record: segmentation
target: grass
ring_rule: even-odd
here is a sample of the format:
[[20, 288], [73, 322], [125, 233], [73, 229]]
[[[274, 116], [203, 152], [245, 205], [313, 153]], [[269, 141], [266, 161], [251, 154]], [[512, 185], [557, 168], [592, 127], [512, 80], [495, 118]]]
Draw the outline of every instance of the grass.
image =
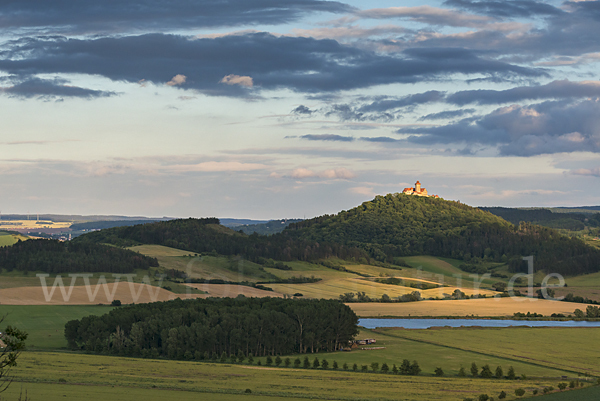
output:
[[540, 368], [566, 371], [570, 377], [578, 373], [600, 376], [600, 366], [597, 362], [600, 358], [600, 350], [594, 346], [600, 336], [600, 328], [536, 328], [516, 327], [514, 328], [452, 328], [421, 330], [377, 329], [376, 332], [402, 339], [440, 347], [440, 354], [454, 350], [459, 350], [485, 356], [492, 356], [512, 361], [520, 361], [531, 366], [531, 370], [523, 369], [516, 372], [534, 375], [534, 370]]
[[23, 241], [28, 239], [28, 237], [23, 235], [10, 233], [5, 231], [0, 231], [0, 247], [7, 246], [11, 246], [21, 240]]
[[570, 390], [561, 392], [556, 392], [547, 395], [540, 399], [542, 401], [596, 401], [600, 399], [600, 386], [594, 386], [596, 387], [591, 387], [574, 391]]
[[[512, 395], [517, 387], [538, 388], [557, 384], [555, 379], [538, 379], [522, 381], [493, 380], [423, 376], [413, 377], [316, 369], [296, 369], [259, 367], [255, 366], [140, 359], [79, 354], [41, 352], [27, 352], [21, 355], [17, 368], [13, 371], [16, 377], [7, 396], [18, 394], [22, 386], [32, 399], [42, 399], [50, 401], [60, 399], [85, 399], [90, 401], [110, 399], [113, 394], [116, 400], [143, 397], [151, 399], [180, 400], [196, 399], [211, 400], [251, 400], [261, 396], [265, 399], [278, 400], [284, 397], [290, 400], [307, 398], [329, 400], [396, 400], [401, 393], [402, 400], [450, 400], [455, 401], [485, 393], [495, 395], [503, 390]], [[244, 394], [246, 389], [251, 389], [251, 395]]]
[[3, 330], [8, 325], [16, 327], [27, 332], [28, 336], [26, 343], [28, 349], [54, 349], [65, 348], [67, 345], [64, 335], [64, 326], [68, 321], [90, 315], [101, 315], [109, 312], [114, 308], [106, 306], [52, 305], [28, 305], [24, 306], [0, 305], [0, 316], [4, 317], [1, 329]]

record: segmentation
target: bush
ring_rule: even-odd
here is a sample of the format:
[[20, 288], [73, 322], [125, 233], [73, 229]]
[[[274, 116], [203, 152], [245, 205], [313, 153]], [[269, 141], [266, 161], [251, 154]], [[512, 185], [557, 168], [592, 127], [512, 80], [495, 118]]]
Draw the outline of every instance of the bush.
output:
[[388, 373], [389, 369], [389, 365], [388, 367], [387, 363], [383, 363], [381, 367], [381, 372], [384, 373]]
[[516, 379], [516, 375], [513, 367], [511, 366], [510, 365], [507, 375], [507, 379], [511, 380], [515, 380]]
[[332, 368], [335, 370], [337, 370], [339, 366], [338, 365], [337, 361], [334, 361], [332, 365]]
[[368, 366], [366, 365], [362, 365], [361, 367], [361, 371], [364, 372], [368, 372]]
[[252, 355], [251, 353], [248, 357], [248, 364], [251, 365], [253, 364], [254, 360], [253, 356]]
[[438, 367], [435, 370], [435, 375], [438, 376], [444, 376], [444, 372], [443, 372], [442, 368]]
[[307, 369], [310, 368], [310, 362], [307, 356], [306, 356], [303, 361], [303, 368]]
[[111, 302], [111, 306], [116, 307], [120, 307], [122, 304], [120, 300], [114, 300]]
[[320, 364], [320, 363], [317, 357], [316, 356], [313, 362], [313, 368], [319, 368]]
[[245, 393], [252, 393], [251, 389], [247, 388], [246, 390], [245, 388]]
[[515, 395], [519, 397], [521, 397], [525, 394], [525, 390], [521, 388], [515, 390]]
[[411, 364], [410, 369], [410, 374], [415, 376], [420, 374], [421, 370], [421, 369], [417, 361], [416, 360]]
[[374, 373], [375, 372], [379, 371], [379, 363], [375, 362], [370, 363], [371, 369]]
[[300, 358], [296, 358], [294, 361], [294, 366], [295, 368], [299, 368], [301, 364], [301, 362]]
[[487, 364], [483, 366], [479, 377], [489, 379], [493, 377], [493, 375], [489, 365], [488, 366]]
[[347, 363], [344, 363], [342, 367], [342, 369], [346, 371], [349, 368]]
[[562, 382], [558, 384], [558, 387], [560, 390], [561, 391], [565, 390], [567, 387], [567, 383]]
[[321, 365], [322, 369], [328, 369], [329, 364], [327, 360], [323, 359], [323, 362], [322, 360]]
[[499, 399], [505, 399], [507, 395], [508, 394], [504, 391], [501, 391], [499, 395], [498, 396]]
[[289, 357], [285, 359], [284, 362], [285, 367], [289, 367], [291, 363], [291, 361]]
[[491, 398], [486, 394], [482, 394], [478, 397], [478, 401], [487, 401]]
[[533, 395], [537, 395], [538, 393], [538, 389], [534, 389], [532, 392]]
[[273, 363], [273, 358], [272, 360], [271, 356], [267, 356], [266, 360], [266, 364], [267, 366], [271, 366]]
[[503, 376], [503, 370], [500, 365], [496, 368], [495, 375], [497, 379], [501, 379]]
[[460, 377], [466, 377], [466, 372], [464, 368], [464, 367], [461, 366], [459, 370], [458, 375]]
[[280, 366], [283, 361], [282, 360], [278, 355], [275, 359], [275, 364], [276, 366]]
[[353, 371], [357, 371], [358, 370], [358, 366], [355, 362], [355, 364], [353, 364]]

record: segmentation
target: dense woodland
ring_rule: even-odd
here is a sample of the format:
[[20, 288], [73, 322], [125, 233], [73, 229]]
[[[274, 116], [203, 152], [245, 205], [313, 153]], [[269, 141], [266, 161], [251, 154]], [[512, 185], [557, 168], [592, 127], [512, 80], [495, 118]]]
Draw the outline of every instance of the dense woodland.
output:
[[34, 239], [25, 241], [20, 241], [13, 245], [0, 248], [0, 267], [9, 271], [15, 270], [24, 271], [42, 271], [48, 273], [104, 272], [109, 273], [130, 273], [137, 269], [145, 269], [158, 266], [158, 260], [131, 251], [111, 246], [91, 243], [60, 242], [56, 240]]
[[65, 336], [70, 347], [98, 353], [150, 357], [162, 356], [174, 359], [207, 359], [217, 355], [232, 355], [257, 356], [326, 351], [330, 352], [348, 344], [357, 333], [358, 318], [351, 309], [339, 301], [327, 300], [287, 300], [276, 298], [249, 298], [239, 297], [235, 299], [227, 298], [214, 298], [190, 300], [181, 300], [124, 306], [102, 316], [91, 316], [68, 322], [65, 327]]
[[254, 262], [258, 262], [262, 258], [284, 261], [299, 260], [315, 260], [333, 257], [345, 259], [368, 257], [366, 252], [354, 247], [324, 242], [318, 243], [282, 233], [269, 236], [263, 236], [256, 234], [246, 235], [219, 225], [219, 220], [215, 218], [195, 219], [191, 218], [125, 227], [119, 227], [94, 232], [77, 237], [74, 242], [84, 242], [107, 243], [119, 246], [131, 246], [139, 244], [154, 244], [163, 245], [196, 253], [208, 253], [213, 252], [223, 255], [240, 255]]
[[600, 213], [576, 213], [554, 212], [548, 209], [524, 209], [496, 207], [481, 207], [480, 209], [487, 211], [517, 225], [521, 222], [528, 222], [551, 228], [573, 231], [579, 231], [583, 230], [587, 227], [595, 228], [600, 227]]
[[522, 263], [522, 256], [534, 255], [534, 269], [569, 275], [573, 275], [598, 271], [600, 267], [600, 251], [575, 238], [569, 238], [551, 229], [523, 222], [516, 226], [491, 213], [456, 202], [441, 199], [417, 197], [400, 194], [388, 194], [336, 215], [327, 215], [291, 224], [281, 233], [269, 236], [245, 235], [219, 225], [218, 219], [185, 219], [104, 230], [80, 236], [74, 241], [90, 241], [125, 246], [141, 243], [164, 245], [199, 253], [212, 251], [225, 255], [240, 255], [253, 261], [268, 258], [285, 261], [294, 260], [312, 261], [332, 257], [369, 263], [374, 260], [389, 263], [397, 262], [400, 257], [422, 254], [460, 259], [470, 262], [484, 261], [509, 262], [512, 272], [525, 271], [527, 266]]

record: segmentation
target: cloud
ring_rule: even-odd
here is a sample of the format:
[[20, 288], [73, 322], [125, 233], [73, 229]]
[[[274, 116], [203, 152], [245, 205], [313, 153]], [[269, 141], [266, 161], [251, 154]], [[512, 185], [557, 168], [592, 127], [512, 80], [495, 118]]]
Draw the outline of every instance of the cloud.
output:
[[166, 85], [173, 86], [177, 86], [181, 85], [185, 83], [187, 78], [186, 76], [181, 74], [176, 74], [171, 80], [166, 83]]
[[589, 176], [600, 177], [600, 166], [599, 168], [587, 169], [579, 169], [570, 171], [570, 173], [576, 175]]
[[451, 10], [433, 7], [425, 5], [414, 7], [397, 7], [370, 9], [356, 12], [355, 15], [362, 18], [378, 19], [397, 18], [407, 18], [417, 22], [421, 22], [433, 25], [460, 27], [480, 27], [494, 21], [490, 18], [477, 15], [471, 15]]
[[564, 11], [547, 3], [529, 0], [482, 0], [478, 1], [468, 0], [445, 0], [444, 5], [453, 6], [462, 9], [471, 11], [480, 14], [488, 15], [494, 17], [504, 17], [511, 18], [552, 15], [560, 15], [565, 13]]
[[300, 105], [298, 106], [292, 110], [291, 114], [302, 115], [311, 115], [315, 112], [314, 111], [307, 107], [303, 105]]
[[399, 140], [394, 138], [382, 136], [383, 137], [361, 137], [360, 140], [363, 141], [378, 143], [388, 143], [399, 142]]
[[66, 97], [69, 98], [83, 98], [90, 99], [94, 98], [115, 96], [116, 92], [90, 89], [69, 85], [66, 80], [58, 79], [42, 79], [34, 77], [29, 77], [8, 87], [0, 87], [0, 93], [10, 96], [22, 98], [30, 98], [53, 99]]
[[428, 114], [419, 118], [420, 121], [426, 120], [430, 120], [449, 119], [462, 116], [466, 114], [471, 114], [475, 112], [475, 109], [463, 109], [461, 110], [454, 110], [446, 111], [435, 113]]
[[292, 171], [290, 177], [296, 179], [314, 178], [337, 179], [343, 179], [347, 180], [356, 177], [356, 174], [346, 168], [330, 169], [325, 170], [318, 172], [304, 168], [297, 168]]
[[227, 162], [210, 161], [194, 164], [184, 165], [186, 164], [178, 165], [172, 165], [164, 168], [165, 170], [182, 173], [191, 172], [236, 172], [258, 170], [265, 169], [269, 166], [263, 164], [253, 163]]
[[164, 0], [149, 1], [141, 0], [124, 0], [109, 2], [102, 0], [70, 1], [20, 0], [3, 7], [0, 13], [0, 28], [13, 32], [22, 28], [31, 31], [78, 34], [90, 33], [94, 34], [103, 33], [108, 34], [128, 32], [140, 32], [151, 30], [158, 32], [173, 29], [177, 30], [186, 29], [289, 23], [309, 14], [318, 12], [345, 13], [354, 10], [349, 5], [334, 1], [304, 0], [296, 0], [283, 2], [276, 0], [249, 1], [243, 0], [210, 1]]
[[241, 76], [233, 74], [232, 74], [224, 76], [219, 82], [224, 83], [228, 85], [238, 85], [248, 87], [250, 88], [254, 86], [252, 77], [248, 76]]
[[595, 100], [583, 100], [578, 102], [562, 101], [546, 102], [535, 105], [525, 106], [514, 105], [500, 108], [482, 117], [466, 119], [446, 125], [426, 128], [402, 128], [396, 132], [403, 134], [411, 134], [406, 141], [423, 145], [440, 144], [476, 144], [496, 146], [501, 155], [526, 156], [567, 152], [600, 152], [600, 102]]
[[301, 136], [299, 138], [314, 141], [330, 141], [345, 142], [349, 142], [354, 141], [354, 137], [348, 136], [343, 136], [332, 134], [307, 134]]
[[[71, 39], [63, 37], [43, 37], [23, 39], [11, 42], [0, 56], [0, 69], [16, 76], [43, 74], [84, 74], [101, 76], [116, 81], [124, 81], [137, 84], [142, 79], [159, 85], [172, 79], [173, 63], [187, 77], [185, 89], [194, 89], [210, 95], [248, 96], [247, 91], [240, 87], [242, 83], [249, 84], [251, 76], [253, 84], [263, 89], [285, 89], [306, 93], [333, 92], [396, 83], [413, 83], [438, 79], [455, 74], [481, 74], [499, 76], [541, 77], [547, 75], [543, 71], [485, 58], [478, 52], [455, 48], [407, 49], [395, 57], [341, 44], [332, 40], [318, 40], [310, 38], [276, 36], [262, 33], [205, 39], [198, 39], [177, 35], [151, 34], [135, 36]], [[230, 81], [237, 85], [222, 85], [222, 71], [236, 71]], [[343, 117], [344, 110], [336, 110], [342, 117], [355, 119], [360, 116]]]
[[520, 87], [500, 91], [496, 90], [476, 90], [462, 91], [446, 96], [446, 102], [462, 106], [470, 103], [485, 104], [496, 104], [516, 102], [526, 100], [579, 98], [594, 97], [600, 96], [600, 81], [590, 81], [574, 82], [567, 80], [557, 80], [544, 85]]
[[362, 195], [370, 197], [375, 196], [374, 188], [372, 187], [366, 187], [362, 186], [360, 187], [353, 187], [348, 189], [348, 191], [354, 194]]

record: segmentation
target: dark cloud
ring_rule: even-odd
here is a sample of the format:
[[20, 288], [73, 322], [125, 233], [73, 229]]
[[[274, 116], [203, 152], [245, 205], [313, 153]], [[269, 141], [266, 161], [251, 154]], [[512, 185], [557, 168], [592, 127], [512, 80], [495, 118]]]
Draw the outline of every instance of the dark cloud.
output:
[[377, 100], [369, 104], [359, 107], [360, 112], [383, 112], [405, 107], [412, 107], [421, 104], [443, 101], [444, 92], [432, 90], [427, 92], [410, 95], [398, 98]]
[[531, 106], [513, 106], [501, 108], [485, 116], [474, 119], [465, 119], [455, 123], [437, 127], [425, 128], [403, 128], [396, 132], [404, 134], [413, 134], [406, 139], [410, 142], [429, 145], [436, 144], [467, 144], [468, 146], [476, 144], [497, 146], [501, 155], [530, 156], [534, 155], [583, 151], [599, 153], [600, 149], [600, 113], [600, 103], [594, 100], [585, 100], [575, 103], [564, 101], [547, 102]]
[[0, 28], [9, 29], [31, 28], [49, 32], [74, 33], [103, 33], [152, 31], [157, 32], [173, 29], [243, 26], [262, 24], [278, 24], [292, 22], [310, 13], [319, 12], [344, 13], [354, 9], [346, 4], [334, 1], [304, 0], [288, 0], [284, 1], [272, 0], [156, 0], [152, 1], [142, 0], [21, 0], [17, 1], [3, 1], [0, 10]]
[[448, 6], [454, 7], [480, 14], [496, 17], [504, 17], [513, 18], [528, 17], [540, 15], [559, 15], [564, 13], [564, 11], [547, 3], [529, 0], [483, 0], [479, 1], [467, 0], [447, 0], [443, 3]]
[[378, 143], [388, 143], [399, 142], [399, 140], [394, 138], [388, 137], [361, 137], [360, 140], [362, 141]]
[[497, 104], [515, 102], [526, 100], [550, 99], [554, 98], [561, 99], [573, 98], [596, 97], [600, 96], [600, 82], [572, 82], [568, 80], [563, 80], [559, 81], [554, 81], [544, 85], [520, 87], [500, 91], [496, 90], [476, 90], [462, 91], [446, 96], [446, 102], [462, 106], [470, 103], [485, 104]]
[[[279, 37], [264, 33], [197, 39], [176, 35], [152, 34], [114, 38], [84, 39], [69, 39], [62, 37], [29, 38], [10, 42], [0, 61], [0, 69], [14, 75], [32, 75], [46, 73], [77, 73], [103, 76], [115, 80], [137, 82], [143, 79], [159, 84], [167, 83], [176, 75], [183, 75], [187, 79], [177, 86], [184, 89], [196, 89], [208, 94], [242, 96], [255, 88], [274, 89], [285, 88], [307, 93], [330, 92], [395, 83], [413, 83], [440, 78], [454, 74], [487, 74], [491, 75], [537, 77], [545, 75], [542, 71], [487, 59], [472, 51], [452, 48], [408, 49], [398, 56], [386, 56], [371, 51], [343, 45], [333, 40], [319, 40], [301, 37]], [[241, 85], [232, 80], [229, 85], [221, 82], [226, 75], [252, 85]]]
[[66, 80], [58, 79], [51, 80], [47, 79], [42, 79], [33, 77], [24, 80], [7, 87], [0, 87], [0, 93], [15, 97], [28, 98], [46, 98], [44, 99], [54, 98], [71, 97], [92, 99], [93, 98], [113, 96], [117, 94], [115, 92], [95, 90], [68, 85]]
[[308, 134], [300, 136], [299, 138], [314, 141], [330, 141], [345, 142], [349, 142], [354, 141], [355, 138], [350, 136], [344, 136], [332, 134]]
[[460, 117], [466, 114], [471, 114], [475, 112], [475, 109], [463, 109], [461, 110], [456, 110], [446, 111], [435, 113], [433, 113], [420, 117], [419, 120], [430, 120], [449, 119], [453, 118]]
[[307, 107], [303, 105], [300, 105], [298, 106], [292, 110], [291, 114], [304, 115], [311, 115], [315, 112], [314, 111]]

